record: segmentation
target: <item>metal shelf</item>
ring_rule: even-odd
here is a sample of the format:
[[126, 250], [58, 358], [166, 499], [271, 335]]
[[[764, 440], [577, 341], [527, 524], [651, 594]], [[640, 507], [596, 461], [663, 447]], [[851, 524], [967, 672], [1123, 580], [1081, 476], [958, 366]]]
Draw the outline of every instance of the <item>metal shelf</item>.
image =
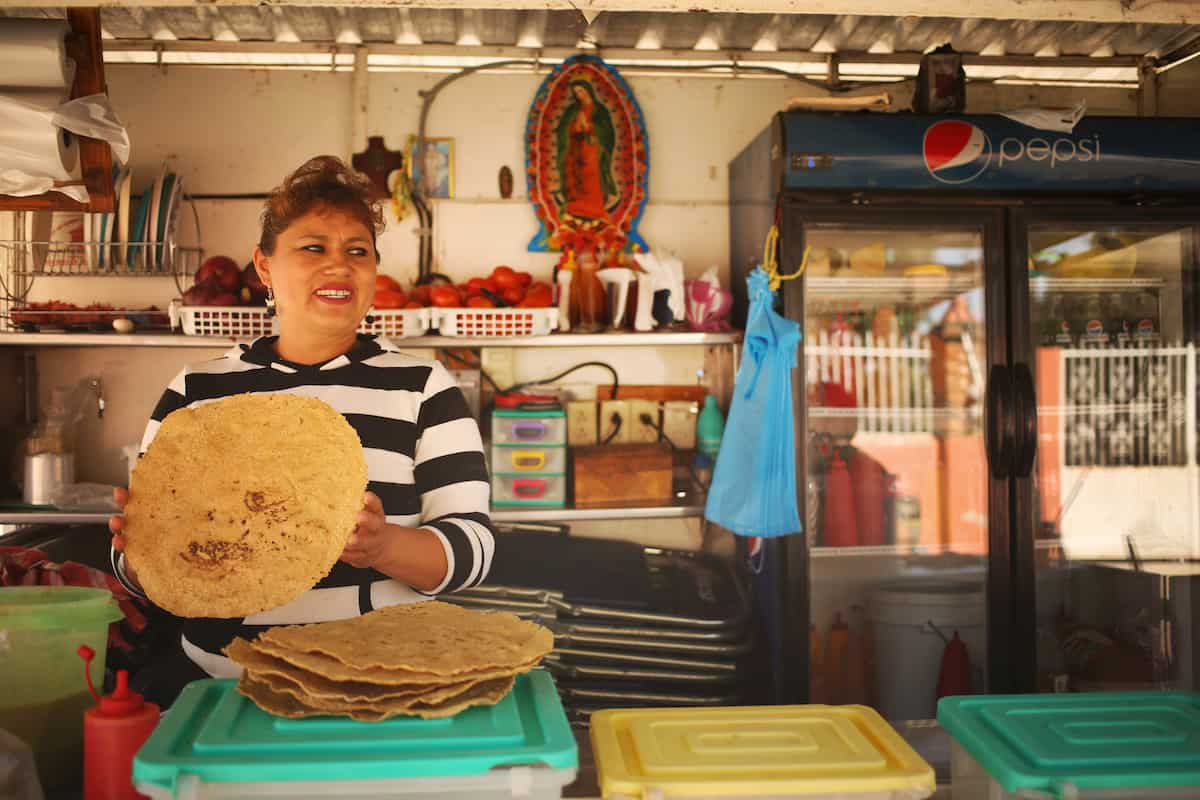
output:
[[[741, 340], [741, 332], [723, 333], [685, 332], [642, 333], [613, 332], [593, 334], [551, 334], [546, 336], [517, 338], [491, 338], [424, 336], [392, 340], [399, 346], [406, 349], [499, 347], [512, 348], [551, 347], [625, 347], [700, 346], [738, 344]], [[0, 345], [41, 346], [116, 346], [225, 348], [237, 342], [251, 341], [247, 339], [187, 336], [180, 334], [32, 333], [0, 332]]]
[[810, 554], [815, 558], [836, 557], [921, 556], [931, 556], [956, 553], [954, 545], [891, 545], [871, 546], [837, 547], [815, 546], [810, 549]]
[[657, 506], [599, 508], [578, 509], [572, 508], [547, 509], [543, 508], [509, 508], [493, 509], [490, 516], [494, 522], [536, 522], [671, 518], [677, 519], [703, 516], [704, 505], [665, 505]]
[[945, 276], [881, 277], [814, 277], [805, 279], [805, 289], [808, 296], [812, 298], [851, 300], [869, 300], [929, 302], [954, 296], [982, 287], [982, 278], [973, 274], [961, 275], [950, 274]]
[[[678, 519], [702, 516], [703, 505], [670, 505], [662, 506], [602, 508], [590, 509], [558, 508], [532, 508], [528, 509], [512, 508], [493, 509], [490, 515], [494, 522], [532, 522], [670, 518]], [[112, 513], [84, 512], [39, 511], [35, 512], [0, 512], [0, 524], [106, 524]]]
[[1059, 278], [1040, 276], [1030, 278], [1031, 291], [1035, 294], [1043, 292], [1056, 292], [1061, 293], [1134, 290], [1143, 289], [1162, 289], [1165, 285], [1165, 280], [1154, 278]]

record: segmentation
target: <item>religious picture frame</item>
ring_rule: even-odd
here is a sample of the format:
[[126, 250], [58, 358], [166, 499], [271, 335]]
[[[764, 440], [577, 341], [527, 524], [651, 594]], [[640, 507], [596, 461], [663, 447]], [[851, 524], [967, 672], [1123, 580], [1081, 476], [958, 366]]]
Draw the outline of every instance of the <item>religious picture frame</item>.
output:
[[417, 153], [417, 136], [409, 136], [407, 148], [409, 173], [415, 191], [427, 198], [436, 199], [448, 199], [455, 197], [455, 140], [450, 137], [425, 137], [422, 153]]

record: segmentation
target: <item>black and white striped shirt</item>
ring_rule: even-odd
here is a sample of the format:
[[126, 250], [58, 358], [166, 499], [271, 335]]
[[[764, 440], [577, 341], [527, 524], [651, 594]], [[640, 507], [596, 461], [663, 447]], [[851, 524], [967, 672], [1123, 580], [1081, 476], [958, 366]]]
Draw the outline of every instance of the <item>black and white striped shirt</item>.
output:
[[[388, 523], [431, 530], [442, 543], [449, 568], [443, 583], [426, 595], [372, 569], [358, 568], [339, 561], [317, 586], [286, 605], [242, 619], [185, 619], [181, 646], [191, 661], [212, 677], [236, 677], [239, 668], [220, 652], [235, 636], [253, 637], [269, 626], [345, 619], [385, 606], [418, 601], [481, 583], [490, 569], [495, 540], [489, 516], [489, 483], [479, 430], [454, 379], [440, 363], [405, 355], [388, 339], [360, 336], [349, 352], [320, 365], [302, 365], [281, 360], [274, 349], [274, 336], [236, 347], [216, 359], [186, 367], [172, 382], [160, 400], [145, 431], [141, 449], [145, 453], [163, 419], [172, 411], [243, 393], [289, 393], [321, 399], [342, 414], [361, 438], [368, 470], [368, 489], [381, 499]], [[123, 557], [113, 552], [113, 569], [127, 589], [142, 594], [123, 574]]]

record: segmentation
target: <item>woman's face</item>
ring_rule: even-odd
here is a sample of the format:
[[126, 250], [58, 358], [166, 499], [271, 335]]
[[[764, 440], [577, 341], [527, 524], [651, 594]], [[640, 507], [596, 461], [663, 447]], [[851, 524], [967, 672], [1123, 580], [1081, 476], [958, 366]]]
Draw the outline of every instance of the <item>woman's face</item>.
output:
[[264, 281], [273, 288], [282, 327], [290, 327], [298, 323], [310, 331], [343, 335], [356, 329], [368, 310], [373, 299], [377, 260], [370, 232], [362, 222], [339, 208], [318, 207], [296, 220], [277, 237], [274, 254], [268, 256], [257, 251], [255, 260]]
[[587, 91], [582, 85], [574, 85], [573, 90], [575, 95], [578, 100], [585, 103], [591, 99]]

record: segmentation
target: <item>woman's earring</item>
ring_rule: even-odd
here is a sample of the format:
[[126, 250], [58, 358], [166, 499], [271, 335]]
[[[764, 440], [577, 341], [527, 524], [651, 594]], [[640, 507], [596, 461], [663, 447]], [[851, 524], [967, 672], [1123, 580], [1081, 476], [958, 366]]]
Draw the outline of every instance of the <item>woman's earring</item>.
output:
[[368, 310], [367, 314], [364, 319], [365, 324], [370, 325], [374, 323], [376, 319], [373, 313], [374, 310], [372, 305]]
[[266, 312], [268, 317], [273, 317], [277, 314], [275, 298], [272, 287], [268, 286], [267, 288], [266, 305]]

